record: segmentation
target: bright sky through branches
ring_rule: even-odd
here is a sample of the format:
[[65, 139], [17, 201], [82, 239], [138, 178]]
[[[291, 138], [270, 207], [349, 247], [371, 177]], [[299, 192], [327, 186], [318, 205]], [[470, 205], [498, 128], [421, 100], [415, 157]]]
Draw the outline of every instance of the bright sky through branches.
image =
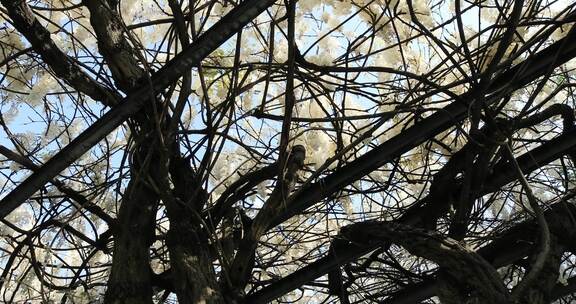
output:
[[[42, 303], [131, 303], [174, 302], [208, 303], [281, 301], [303, 303], [440, 302], [454, 296], [453, 303], [483, 299], [551, 299], [565, 304], [573, 300], [574, 255], [558, 231], [574, 237], [568, 211], [553, 215], [562, 203], [572, 210], [576, 176], [573, 149], [575, 48], [573, 28], [576, 13], [573, 1], [343, 0], [278, 1], [211, 52], [156, 93], [141, 93], [175, 66], [166, 65], [192, 44], [205, 51], [218, 35], [203, 36], [210, 28], [233, 26], [235, 21], [223, 18], [240, 4], [228, 1], [126, 0], [37, 0], [12, 2], [3, 0], [0, 12], [0, 195], [4, 199], [31, 174], [117, 107], [114, 103], [137, 93], [144, 107], [44, 185], [4, 219], [0, 227], [0, 301]], [[459, 276], [490, 278], [489, 282], [467, 281], [449, 294], [433, 277], [440, 266], [453, 281], [467, 280]], [[464, 261], [475, 266], [454, 272], [454, 265]], [[536, 276], [543, 287], [530, 289]], [[500, 266], [503, 252], [514, 252]], [[519, 165], [509, 159], [508, 145]], [[546, 248], [539, 240], [550, 240]]]

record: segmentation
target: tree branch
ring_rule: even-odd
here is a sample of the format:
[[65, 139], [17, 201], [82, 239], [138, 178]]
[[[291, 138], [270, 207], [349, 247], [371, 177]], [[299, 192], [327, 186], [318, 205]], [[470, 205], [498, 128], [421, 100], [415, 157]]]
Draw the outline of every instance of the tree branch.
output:
[[[358, 179], [396, 158], [432, 137], [458, 123], [465, 118], [469, 105], [459, 102], [454, 102], [425, 119], [385, 142], [317, 182], [304, 187], [288, 198], [287, 207], [271, 223], [270, 228], [279, 224], [332, 194]], [[558, 66], [576, 56], [576, 31], [571, 31], [566, 37], [532, 56], [496, 77], [486, 92], [486, 105], [500, 99], [500, 97], [521, 87], [541, 76], [551, 67]], [[473, 97], [471, 91], [462, 95], [459, 99], [466, 101]]]
[[[149, 95], [150, 89], [148, 85], [144, 85], [129, 95], [117, 106], [108, 112], [50, 159], [38, 170], [20, 184], [0, 201], [0, 217], [4, 217], [21, 204], [47, 182], [53, 178], [130, 117], [140, 110]], [[155, 74], [152, 77], [153, 92], [160, 92], [175, 81], [184, 73], [192, 67], [198, 65], [205, 57], [272, 4], [275, 0], [248, 0], [241, 3], [220, 20]], [[9, 2], [8, 6], [13, 4], [9, 0], [3, 0], [3, 2]], [[18, 4], [24, 1], [17, 1]]]
[[78, 91], [87, 95], [93, 99], [101, 102], [107, 106], [115, 106], [121, 98], [119, 94], [103, 86], [83, 71], [74, 60], [60, 50], [50, 37], [50, 32], [44, 28], [36, 18], [24, 0], [2, 0], [1, 3], [6, 8], [15, 28], [26, 37], [27, 40], [31, 43], [34, 50], [41, 56], [43, 60], [54, 72], [57, 76], [61, 78], [68, 84]]
[[[362, 246], [355, 244], [344, 244], [333, 250], [326, 256], [306, 266], [250, 295], [246, 298], [248, 303], [266, 303], [296, 288], [325, 274], [336, 267], [353, 261], [377, 248], [379, 245]], [[576, 130], [573, 130], [539, 146], [517, 158], [519, 164], [523, 171], [527, 174], [540, 167], [551, 162], [576, 148]], [[447, 212], [446, 200], [438, 200], [431, 202], [428, 197], [423, 197], [421, 201], [408, 210], [400, 220], [402, 224], [414, 225], [420, 222], [425, 218], [437, 212]], [[496, 191], [506, 184], [514, 180], [516, 175], [508, 163], [495, 167], [486, 180], [484, 189], [478, 193], [479, 196]], [[493, 252], [494, 256], [500, 254], [502, 259], [508, 253], [515, 257], [517, 253], [500, 249]], [[459, 185], [454, 185], [454, 191], [459, 192]], [[493, 263], [497, 258], [487, 259]], [[507, 246], [510, 242], [502, 242]]]

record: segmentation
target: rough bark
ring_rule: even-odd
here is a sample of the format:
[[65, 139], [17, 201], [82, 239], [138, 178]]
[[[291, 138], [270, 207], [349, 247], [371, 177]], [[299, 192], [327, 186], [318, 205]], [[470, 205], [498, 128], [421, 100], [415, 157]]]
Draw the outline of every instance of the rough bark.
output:
[[97, 41], [98, 47], [106, 62], [118, 87], [126, 92], [134, 89], [136, 85], [146, 74], [143, 68], [139, 66], [136, 52], [132, 47], [127, 39], [124, 26], [118, 14], [104, 0], [84, 0], [83, 2], [88, 8], [90, 12], [90, 22], [98, 38]]
[[[547, 304], [553, 302], [552, 291], [557, 283], [561, 259], [566, 247], [561, 244], [558, 239], [560, 236], [556, 235], [551, 237], [551, 248], [550, 253], [545, 262], [544, 267], [539, 274], [537, 279], [537, 283], [533, 285], [525, 291], [521, 297], [519, 302], [524, 304]], [[525, 268], [527, 273], [535, 262], [537, 251], [529, 255], [528, 259], [529, 265]]]
[[[248, 301], [252, 303], [266, 303], [296, 288], [301, 285], [325, 274], [336, 267], [350, 262], [376, 249], [379, 245], [351, 244], [345, 244], [330, 251], [330, 254], [284, 278], [248, 296]], [[528, 173], [574, 150], [576, 146], [576, 132], [573, 128], [566, 133], [516, 158], [524, 173]], [[421, 225], [426, 222], [426, 218], [439, 213], [445, 213], [449, 208], [449, 200], [442, 198], [433, 200], [428, 196], [423, 198], [412, 207], [407, 210], [399, 222], [411, 225]], [[506, 184], [514, 180], [516, 176], [508, 163], [499, 164], [493, 168], [491, 174], [487, 177], [484, 189], [478, 195], [482, 195], [496, 191]], [[519, 252], [508, 247], [510, 240], [518, 240], [514, 236], [503, 242], [496, 241], [495, 244], [501, 244], [504, 248], [486, 251], [489, 256], [485, 257], [492, 263], [499, 263], [497, 267], [510, 263], [526, 254], [526, 251]], [[423, 300], [433, 295], [436, 289], [427, 285], [416, 288], [425, 296], [413, 298], [414, 292], [400, 293], [402, 299], [409, 298], [406, 302], [397, 303], [412, 303], [413, 299]], [[563, 223], [564, 230], [572, 227], [567, 219], [562, 221], [549, 220], [555, 224]], [[459, 193], [459, 184], [452, 184], [452, 191]], [[559, 205], [555, 212], [563, 212]], [[515, 246], [512, 248], [520, 250], [521, 246]], [[526, 229], [527, 225], [521, 225], [522, 229]], [[452, 195], [446, 191], [445, 196]]]
[[442, 303], [509, 303], [510, 295], [500, 278], [495, 268], [477, 253], [455, 240], [444, 236], [439, 233], [388, 222], [375, 222], [362, 222], [341, 228], [340, 236], [346, 240], [362, 244], [391, 242], [402, 246], [415, 255], [436, 262], [441, 268], [440, 276], [443, 282], [449, 286], [449, 293], [438, 293]]
[[76, 90], [87, 95], [93, 99], [99, 101], [108, 106], [116, 105], [121, 98], [121, 95], [99, 83], [82, 70], [74, 60], [61, 51], [50, 37], [50, 32], [40, 24], [24, 0], [2, 0], [1, 3], [6, 8], [14, 26], [31, 44], [35, 52], [37, 52], [52, 71], [59, 77]]
[[157, 196], [137, 175], [132, 178], [126, 190], [118, 216], [119, 225], [114, 231], [114, 238], [113, 261], [104, 303], [114, 304], [152, 303], [152, 276], [150, 265], [149, 249], [153, 241], [155, 224], [154, 218], [156, 207], [154, 203]]
[[[563, 251], [573, 247], [573, 240], [576, 234], [576, 224], [572, 220], [572, 216], [576, 211], [574, 205], [566, 202], [574, 198], [574, 193], [563, 200], [553, 205], [545, 213], [546, 218], [550, 225], [550, 229], [554, 239], [552, 253], [547, 261], [545, 269], [540, 275], [538, 282], [542, 281], [542, 287], [551, 285], [555, 287], [547, 290], [538, 286], [529, 290], [527, 294], [519, 300], [526, 301], [529, 296], [539, 299], [547, 299], [547, 303], [569, 293], [570, 289], [560, 288], [556, 281], [558, 274], [557, 260]], [[476, 251], [496, 268], [500, 268], [515, 263], [528, 259], [537, 252], [533, 242], [538, 232], [534, 220], [526, 220], [503, 232], [497, 239]], [[423, 278], [422, 282], [405, 286], [399, 291], [393, 294], [383, 303], [390, 304], [403, 304], [420, 302], [438, 293], [444, 287], [433, 275]], [[529, 264], [533, 261], [525, 260], [523, 264]]]
[[95, 145], [107, 135], [140, 110], [145, 105], [143, 101], [149, 98], [151, 91], [156, 93], [160, 92], [176, 81], [192, 67], [197, 65], [209, 54], [268, 7], [273, 4], [275, 0], [249, 0], [241, 3], [199, 37], [185, 49], [167, 63], [151, 77], [151, 82], [143, 84], [129, 94], [116, 106], [88, 128], [55, 155], [38, 170], [20, 184], [0, 201], [0, 217], [4, 217], [20, 205], [35, 192]]
[[[155, 113], [150, 109], [155, 101], [148, 99], [145, 106], [135, 117], [134, 131], [135, 146], [132, 152], [132, 161], [130, 165], [131, 177], [119, 209], [118, 218], [119, 223], [114, 230], [114, 241], [113, 262], [105, 298], [105, 302], [110, 304], [123, 303], [152, 303], [152, 277], [149, 253], [151, 245], [154, 239], [155, 219], [159, 196], [150, 184], [150, 180], [160, 172], [158, 163], [159, 149], [157, 143], [161, 141], [155, 137], [155, 121], [159, 119]], [[117, 86], [122, 90], [127, 93], [136, 88], [138, 81], [147, 76], [144, 70], [138, 66], [136, 55], [124, 35], [123, 25], [118, 15], [109, 7], [107, 2], [96, 0], [88, 0], [83, 2], [88, 8], [90, 12], [90, 22], [95, 31], [99, 50], [111, 71]]]
[[[180, 303], [192, 304], [197, 303], [223, 303], [222, 295], [218, 286], [210, 252], [207, 232], [201, 219], [201, 212], [206, 201], [207, 196], [188, 160], [174, 155], [170, 162], [169, 170], [174, 186], [171, 197], [164, 199], [170, 221], [170, 227], [167, 237], [167, 246], [169, 251], [172, 274], [172, 285]], [[169, 185], [163, 185], [166, 189]]]
[[296, 183], [298, 171], [304, 166], [306, 152], [303, 146], [297, 145], [292, 148], [286, 160], [286, 164], [283, 169], [281, 176], [270, 196], [254, 219], [245, 236], [241, 241], [233, 261], [228, 272], [230, 279], [229, 287], [227, 286], [228, 292], [239, 298], [244, 296], [244, 289], [250, 277], [254, 265], [255, 253], [260, 237], [266, 232], [272, 220], [279, 215], [282, 211], [286, 209], [286, 198], [292, 190]]

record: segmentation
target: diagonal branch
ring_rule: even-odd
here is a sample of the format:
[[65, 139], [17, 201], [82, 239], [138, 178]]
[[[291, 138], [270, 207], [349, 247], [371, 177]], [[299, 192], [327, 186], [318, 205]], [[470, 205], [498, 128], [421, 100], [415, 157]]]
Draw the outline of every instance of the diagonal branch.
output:
[[90, 12], [90, 22], [95, 31], [99, 50], [109, 67], [116, 84], [119, 88], [126, 92], [133, 88], [134, 86], [146, 73], [138, 64], [136, 53], [124, 36], [125, 28], [118, 14], [103, 0], [84, 0], [83, 4], [87, 7]]
[[[332, 194], [358, 179], [398, 157], [411, 149], [461, 121], [466, 117], [468, 105], [460, 102], [454, 102], [449, 105], [368, 152], [315, 183], [309, 184], [288, 198], [287, 207], [282, 213], [271, 222], [270, 228], [279, 224]], [[545, 74], [548, 69], [559, 66], [576, 56], [576, 31], [572, 30], [566, 37], [499, 75], [492, 83], [486, 92], [485, 101], [487, 105], [498, 100], [504, 95], [517, 89]], [[474, 97], [470, 91], [460, 96], [460, 100], [469, 100]]]
[[101, 101], [104, 105], [111, 106], [116, 105], [121, 98], [119, 94], [103, 86], [83, 71], [74, 60], [61, 51], [50, 37], [50, 32], [40, 24], [24, 0], [19, 0], [14, 1], [6, 0], [2, 0], [1, 3], [7, 9], [7, 13], [13, 22], [14, 27], [31, 43], [34, 50], [41, 56], [43, 60], [54, 72], [59, 77], [76, 90], [87, 95], [95, 100]]
[[[487, 245], [479, 249], [477, 252], [490, 262], [494, 267], [499, 268], [512, 263], [525, 257], [534, 251], [534, 247], [531, 241], [538, 232], [536, 222], [532, 219], [518, 224], [512, 228], [509, 229]], [[544, 214], [547, 221], [551, 223], [550, 229], [552, 233], [559, 236], [558, 241], [564, 244], [566, 248], [574, 247], [573, 239], [576, 234], [576, 224], [573, 220], [573, 215], [576, 211], [574, 204], [566, 204], [576, 196], [576, 192], [572, 192], [550, 207]], [[439, 286], [433, 274], [425, 277], [421, 282], [406, 286], [401, 290], [392, 294], [384, 303], [389, 304], [396, 304], [417, 303], [435, 295]], [[553, 290], [551, 297], [558, 298], [564, 294]]]
[[438, 232], [420, 229], [405, 225], [390, 222], [368, 221], [353, 224], [343, 227], [340, 232], [340, 238], [353, 242], [364, 244], [377, 243], [394, 243], [400, 245], [415, 255], [433, 261], [441, 267], [443, 277], [458, 284], [449, 285], [456, 288], [459, 295], [465, 295], [462, 300], [467, 299], [485, 299], [486, 303], [504, 303], [508, 302], [510, 295], [499, 276], [495, 268], [477, 253], [455, 240], [444, 236]]
[[[14, 189], [0, 201], [0, 217], [3, 218], [20, 205], [41, 187], [67, 167], [140, 109], [149, 95], [150, 89], [148, 85], [144, 85], [130, 94], [117, 106], [108, 112], [55, 155], [39, 169]], [[275, 2], [274, 0], [247, 0], [237, 6], [179, 54], [152, 76], [152, 89], [156, 92], [160, 92], [170, 85], [191, 68], [198, 65], [204, 58], [234, 34]], [[2, 3], [11, 1], [5, 0]]]
[[[95, 204], [82, 194], [70, 187], [60, 180], [56, 178], [50, 181], [57, 189], [79, 204], [79, 206], [84, 208], [102, 219], [110, 227], [116, 225], [116, 220], [105, 212], [102, 208]], [[35, 164], [32, 160], [13, 151], [2, 145], [0, 145], [0, 154], [28, 169], [34, 171], [38, 170], [39, 166]]]
[[[252, 294], [247, 296], [247, 303], [266, 303], [296, 288], [325, 274], [335, 268], [352, 261], [376, 249], [377, 245], [363, 246], [356, 244], [343, 244], [331, 250], [329, 254], [322, 258]], [[572, 129], [556, 138], [539, 146], [517, 158], [519, 165], [524, 173], [527, 174], [540, 167], [551, 162], [576, 148], [576, 130]], [[506, 184], [512, 181], [517, 177], [515, 172], [509, 163], [505, 163], [496, 167], [488, 178], [483, 190], [477, 193], [479, 196], [496, 191]], [[424, 203], [416, 203], [400, 221], [404, 224], [414, 225], [421, 221], [432, 213], [436, 213], [438, 209], [445, 209], [449, 207], [429, 202], [429, 198], [425, 197], [420, 201]], [[454, 191], [458, 192], [460, 188], [456, 185]], [[447, 204], [443, 199], [436, 202]], [[413, 303], [409, 301], [404, 303]]]

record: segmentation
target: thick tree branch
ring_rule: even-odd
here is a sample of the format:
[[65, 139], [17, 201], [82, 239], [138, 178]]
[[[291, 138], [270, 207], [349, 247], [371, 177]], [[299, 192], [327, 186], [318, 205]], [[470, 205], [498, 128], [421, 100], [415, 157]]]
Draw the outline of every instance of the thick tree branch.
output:
[[83, 2], [90, 11], [90, 22], [95, 31], [99, 50], [103, 56], [109, 67], [117, 86], [126, 92], [130, 91], [147, 73], [138, 64], [136, 53], [125, 37], [125, 27], [122, 22], [116, 11], [112, 9], [106, 1], [102, 0], [84, 0]]
[[260, 237], [265, 233], [270, 222], [285, 206], [287, 196], [292, 190], [296, 183], [298, 171], [303, 167], [306, 154], [305, 148], [300, 145], [295, 145], [286, 157], [286, 164], [282, 171], [282, 178], [279, 178], [274, 189], [252, 222], [247, 232], [240, 242], [239, 246], [233, 261], [230, 267], [230, 277], [232, 292], [243, 297], [243, 290], [249, 279], [254, 263], [254, 256]]
[[60, 50], [50, 37], [50, 32], [44, 28], [36, 18], [24, 0], [2, 0], [1, 3], [6, 9], [16, 29], [25, 36], [27, 40], [31, 43], [34, 50], [41, 56], [43, 60], [54, 72], [59, 77], [79, 92], [83, 93], [95, 100], [100, 101], [107, 106], [117, 105], [122, 96], [103, 86], [84, 72], [74, 60]]
[[[468, 105], [460, 102], [454, 102], [425, 119], [385, 142], [317, 182], [304, 187], [288, 198], [287, 207], [271, 223], [270, 228], [299, 213], [349, 184], [396, 158], [430, 138], [458, 123], [467, 116]], [[494, 79], [485, 94], [485, 101], [487, 105], [499, 100], [501, 96], [514, 91], [541, 76], [549, 69], [560, 65], [576, 56], [576, 31], [571, 31], [566, 37], [506, 71]], [[472, 96], [470, 92], [461, 96], [459, 100], [470, 100]]]
[[[362, 246], [354, 244], [344, 244], [335, 249], [335, 254], [331, 251], [328, 255], [252, 294], [247, 296], [247, 303], [266, 303], [296, 288], [325, 274], [336, 267], [350, 262], [370, 252], [378, 247], [377, 245], [367, 246]], [[566, 133], [516, 158], [522, 170], [526, 174], [576, 149], [576, 129]], [[402, 224], [414, 225], [424, 222], [426, 218], [437, 213], [445, 213], [449, 207], [447, 200], [431, 201], [429, 197], [425, 197], [406, 212], [400, 220]], [[495, 167], [486, 180], [485, 189], [478, 194], [483, 195], [496, 191], [517, 177], [509, 162]], [[459, 192], [459, 187], [455, 184], [455, 192]], [[499, 253], [506, 255], [506, 249]]]
[[214, 227], [218, 226], [225, 214], [232, 206], [236, 202], [244, 196], [249, 191], [262, 182], [273, 178], [278, 173], [278, 162], [274, 162], [274, 163], [248, 173], [242, 176], [229, 186], [225, 190], [214, 204], [214, 206], [207, 211], [206, 220], [209, 223]]
[[[498, 268], [508, 265], [529, 255], [534, 251], [533, 239], [538, 233], [538, 227], [535, 220], [527, 220], [514, 226], [503, 233], [487, 245], [476, 251], [495, 267]], [[546, 219], [550, 224], [550, 229], [552, 233], [558, 236], [558, 242], [568, 248], [574, 248], [574, 237], [576, 234], [576, 223], [573, 222], [573, 217], [576, 213], [576, 208], [573, 203], [568, 203], [576, 197], [576, 192], [572, 192], [550, 207], [544, 214]], [[415, 303], [426, 299], [436, 294], [439, 287], [438, 281], [434, 278], [434, 274], [424, 278], [422, 282], [406, 286], [401, 290], [393, 294], [383, 303], [390, 304], [400, 304]], [[568, 289], [557, 288], [550, 296], [554, 299], [558, 298], [569, 293]]]
[[[113, 227], [117, 221], [109, 215], [101, 208], [93, 203], [82, 194], [64, 184], [65, 183], [56, 178], [50, 181], [58, 190], [66, 195], [70, 198], [78, 203], [80, 207], [84, 208], [102, 219], [109, 227]], [[33, 171], [38, 170], [39, 166], [35, 164], [32, 160], [13, 151], [2, 145], [0, 145], [0, 154], [11, 160], [16, 162], [26, 168]]]
[[[127, 96], [118, 106], [112, 109], [55, 155], [38, 170], [19, 185], [0, 201], [0, 217], [4, 217], [21, 204], [47, 182], [53, 178], [130, 117], [140, 110], [149, 95], [150, 89], [147, 84]], [[160, 92], [175, 81], [184, 73], [194, 66], [198, 65], [205, 57], [272, 4], [275, 0], [249, 0], [241, 3], [215, 24], [155, 74], [152, 77], [153, 91]]]
[[369, 246], [375, 243], [394, 243], [402, 246], [415, 255], [436, 262], [441, 268], [444, 279], [453, 282], [459, 282], [455, 284], [448, 284], [452, 288], [457, 289], [457, 294], [466, 296], [459, 299], [467, 301], [482, 300], [488, 303], [505, 303], [509, 301], [510, 295], [501, 280], [495, 268], [477, 253], [455, 240], [444, 236], [437, 232], [420, 229], [405, 225], [388, 222], [369, 221], [352, 224], [341, 229], [340, 237], [353, 243], [365, 244]]

